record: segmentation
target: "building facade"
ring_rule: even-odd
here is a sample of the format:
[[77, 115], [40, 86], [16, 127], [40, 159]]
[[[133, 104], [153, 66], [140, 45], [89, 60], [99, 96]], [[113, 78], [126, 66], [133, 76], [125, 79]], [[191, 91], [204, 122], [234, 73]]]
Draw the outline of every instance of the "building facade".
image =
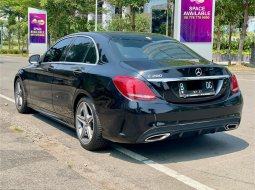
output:
[[[112, 5], [106, 0], [102, 1], [104, 2], [98, 4], [98, 8], [103, 8], [103, 13], [98, 15], [98, 23], [102, 24], [103, 28], [106, 29], [112, 18], [115, 14], [119, 14], [121, 11], [122, 17], [124, 17], [130, 14], [130, 7], [122, 7], [122, 10], [120, 11]], [[167, 0], [150, 0], [149, 3], [144, 4], [143, 13], [146, 15], [150, 18], [151, 18], [151, 23], [152, 21], [153, 10], [157, 10], [159, 11], [164, 10], [165, 12], [167, 5]], [[95, 19], [95, 15], [94, 13], [90, 13], [89, 15], [88, 13], [88, 21], [92, 21]]]
[[248, 25], [247, 32], [255, 32], [255, 16], [250, 16], [248, 21]]

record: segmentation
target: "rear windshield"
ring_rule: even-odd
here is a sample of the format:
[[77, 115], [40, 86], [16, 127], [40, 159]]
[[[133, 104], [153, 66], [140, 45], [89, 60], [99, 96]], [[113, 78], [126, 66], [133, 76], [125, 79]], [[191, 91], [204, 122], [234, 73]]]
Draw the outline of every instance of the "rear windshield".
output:
[[185, 46], [181, 44], [174, 41], [168, 40], [164, 40], [154, 41], [150, 40], [130, 39], [112, 39], [110, 42], [115, 51], [117, 51], [120, 55], [126, 59], [145, 59], [161, 61], [179, 60], [183, 60], [198, 61], [202, 58], [197, 54]]

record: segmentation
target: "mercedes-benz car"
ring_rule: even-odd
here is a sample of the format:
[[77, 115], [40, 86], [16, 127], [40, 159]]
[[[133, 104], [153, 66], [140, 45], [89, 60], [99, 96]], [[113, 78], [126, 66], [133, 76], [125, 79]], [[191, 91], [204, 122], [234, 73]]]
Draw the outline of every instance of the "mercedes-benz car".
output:
[[16, 105], [18, 112], [25, 113], [32, 109], [42, 113], [62, 123], [75, 128], [81, 145], [88, 150], [95, 150], [105, 147], [109, 141], [124, 143], [148, 143], [168, 139], [185, 137], [232, 130], [237, 128], [240, 124], [243, 101], [236, 77], [226, 68], [213, 63], [205, 59], [178, 41], [161, 35], [138, 33], [123, 33], [91, 32], [89, 33], [78, 33], [69, 35], [62, 38], [43, 55], [34, 55], [29, 58], [30, 65], [19, 70], [14, 80], [14, 88]]

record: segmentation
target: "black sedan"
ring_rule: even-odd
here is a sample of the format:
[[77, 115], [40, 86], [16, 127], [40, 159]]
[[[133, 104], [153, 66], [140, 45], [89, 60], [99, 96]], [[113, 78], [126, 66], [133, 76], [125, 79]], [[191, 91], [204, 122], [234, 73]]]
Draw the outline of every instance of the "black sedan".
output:
[[36, 110], [69, 126], [75, 127], [79, 141], [85, 149], [94, 150], [105, 147], [108, 141], [124, 143], [144, 143], [158, 141], [170, 138], [177, 138], [231, 130], [236, 129], [240, 123], [243, 101], [236, 77], [225, 68], [208, 61], [184, 45], [175, 40], [161, 35], [129, 33], [79, 33], [68, 35], [61, 39], [42, 56], [34, 55], [29, 58], [30, 65], [19, 70], [14, 81], [15, 100], [17, 109], [20, 113], [25, 113], [32, 109]]

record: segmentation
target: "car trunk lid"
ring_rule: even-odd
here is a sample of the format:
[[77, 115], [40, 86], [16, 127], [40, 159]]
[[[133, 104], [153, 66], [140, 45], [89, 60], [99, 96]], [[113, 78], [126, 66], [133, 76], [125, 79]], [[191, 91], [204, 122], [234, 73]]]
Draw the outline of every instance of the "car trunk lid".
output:
[[229, 73], [226, 68], [213, 64], [205, 64], [198, 60], [180, 60], [176, 61], [171, 61], [166, 64], [161, 62], [149, 61], [138, 61], [140, 62], [129, 61], [123, 62], [124, 65], [138, 71], [140, 75], [144, 77], [157, 92], [162, 98], [169, 102], [174, 103], [198, 103], [208, 101], [222, 100], [228, 96], [230, 92], [230, 77]]

